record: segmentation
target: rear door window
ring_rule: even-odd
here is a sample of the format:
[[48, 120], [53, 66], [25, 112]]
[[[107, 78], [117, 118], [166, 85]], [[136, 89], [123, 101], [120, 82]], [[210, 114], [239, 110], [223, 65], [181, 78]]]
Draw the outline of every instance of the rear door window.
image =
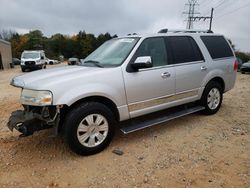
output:
[[205, 45], [209, 52], [212, 59], [216, 59], [223, 58], [233, 57], [234, 56], [232, 51], [228, 43], [224, 37], [222, 36], [201, 36], [201, 39]]
[[169, 51], [173, 52], [171, 53], [173, 57], [172, 63], [176, 64], [183, 63], [199, 61], [203, 61], [204, 59], [200, 50], [198, 46], [192, 37], [186, 36], [171, 36], [166, 38]]

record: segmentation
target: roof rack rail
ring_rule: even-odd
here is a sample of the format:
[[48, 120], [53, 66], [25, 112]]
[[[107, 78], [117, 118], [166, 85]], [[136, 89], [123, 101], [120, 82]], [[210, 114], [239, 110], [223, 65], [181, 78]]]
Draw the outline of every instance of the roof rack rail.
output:
[[130, 33], [128, 34], [126, 35], [128, 36], [135, 35], [139, 35], [136, 33], [131, 33], [133, 34]]
[[213, 33], [213, 31], [211, 30], [174, 30], [162, 29], [157, 33], [169, 33], [167, 32], [174, 33]]

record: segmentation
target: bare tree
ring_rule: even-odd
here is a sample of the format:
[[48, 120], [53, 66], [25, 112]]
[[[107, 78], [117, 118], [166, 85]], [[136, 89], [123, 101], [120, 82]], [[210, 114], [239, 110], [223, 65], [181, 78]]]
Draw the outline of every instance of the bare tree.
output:
[[9, 41], [12, 37], [13, 35], [17, 33], [16, 31], [12, 30], [8, 30], [2, 29], [4, 30], [0, 31], [0, 39], [6, 40]]

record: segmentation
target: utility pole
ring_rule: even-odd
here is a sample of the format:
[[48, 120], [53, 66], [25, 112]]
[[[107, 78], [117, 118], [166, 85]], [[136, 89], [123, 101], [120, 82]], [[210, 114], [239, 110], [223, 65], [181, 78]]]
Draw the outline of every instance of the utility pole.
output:
[[210, 22], [209, 27], [209, 31], [212, 31], [212, 26], [213, 16], [214, 8], [212, 8], [211, 11]]
[[187, 29], [191, 29], [193, 28], [193, 24], [194, 20], [191, 18], [193, 17], [197, 14], [198, 14], [200, 13], [195, 11], [197, 6], [199, 6], [198, 1], [199, 0], [188, 0], [188, 3], [184, 5], [187, 6], [188, 6], [188, 11], [184, 11], [183, 14], [188, 15], [187, 18]]
[[196, 17], [192, 16], [191, 15], [190, 20], [194, 21], [193, 22], [197, 20], [198, 21], [206, 21], [208, 18], [210, 20], [209, 29], [207, 30], [212, 31], [212, 24], [213, 18], [214, 8], [212, 8], [211, 11], [211, 15], [209, 16], [194, 16]]

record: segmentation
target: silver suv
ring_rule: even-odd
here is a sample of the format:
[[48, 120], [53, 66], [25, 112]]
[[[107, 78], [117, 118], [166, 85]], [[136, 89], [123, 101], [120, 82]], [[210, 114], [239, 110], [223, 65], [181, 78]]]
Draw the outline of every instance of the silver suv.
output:
[[47, 70], [38, 71], [13, 78], [10, 85], [22, 88], [21, 99], [24, 109], [12, 113], [8, 123], [10, 130], [15, 129], [21, 132], [23, 136], [27, 136], [38, 130], [49, 129], [54, 136], [62, 132], [69, 147], [75, 152], [81, 155], [90, 155], [101, 151], [111, 142], [116, 126], [126, 134], [135, 131], [195, 112], [201, 111], [207, 114], [215, 114], [219, 109], [222, 102], [223, 94], [233, 88], [236, 79], [237, 63], [235, 56], [227, 40], [221, 35], [205, 32], [185, 31], [181, 32], [176, 31], [142, 36], [135, 35], [112, 39], [101, 46], [86, 58], [80, 65], [60, 67]]

